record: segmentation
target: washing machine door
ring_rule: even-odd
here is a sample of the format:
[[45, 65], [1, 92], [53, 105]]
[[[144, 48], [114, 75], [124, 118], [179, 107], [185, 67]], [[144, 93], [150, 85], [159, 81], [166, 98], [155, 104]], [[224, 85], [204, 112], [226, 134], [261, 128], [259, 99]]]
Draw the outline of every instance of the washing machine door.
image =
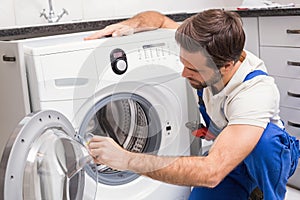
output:
[[96, 167], [85, 146], [74, 139], [75, 131], [68, 119], [60, 113], [55, 111], [42, 111], [26, 116], [20, 123], [11, 136], [6, 146], [1, 159], [0, 184], [0, 194], [3, 195], [0, 199], [9, 200], [13, 199], [36, 200], [42, 199], [69, 200], [95, 199], [97, 185], [97, 181], [94, 174], [93, 179], [85, 172], [85, 168], [89, 167], [89, 175], [93, 172], [90, 170]]
[[[81, 108], [88, 108], [88, 111], [84, 114], [78, 112], [77, 116], [85, 116], [78, 131], [78, 135], [81, 138], [87, 138], [91, 135], [95, 135], [112, 138], [113, 140], [123, 148], [129, 151], [138, 153], [157, 154], [161, 143], [161, 133], [162, 125], [158, 114], [151, 103], [143, 97], [137, 94], [125, 92], [120, 92], [100, 98], [98, 102], [92, 98]], [[103, 185], [110, 186], [117, 186], [129, 184], [140, 176], [132, 171], [119, 171], [108, 167], [100, 166], [97, 169], [98, 174], [97, 175], [99, 186]], [[86, 170], [88, 174], [89, 172], [88, 166]], [[84, 111], [87, 109], [81, 109]], [[91, 174], [90, 177], [94, 177]]]

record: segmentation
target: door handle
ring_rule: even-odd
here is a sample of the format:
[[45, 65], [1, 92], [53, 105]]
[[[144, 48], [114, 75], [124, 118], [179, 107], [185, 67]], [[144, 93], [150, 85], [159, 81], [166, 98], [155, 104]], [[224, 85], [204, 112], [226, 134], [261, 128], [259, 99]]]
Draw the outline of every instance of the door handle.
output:
[[286, 123], [290, 126], [297, 127], [295, 128], [300, 128], [300, 124], [293, 122], [289, 121]]
[[288, 61], [287, 62], [288, 65], [296, 66], [300, 66], [300, 62]]
[[2, 56], [3, 61], [8, 62], [15, 62], [16, 61], [16, 57], [12, 56], [11, 57], [9, 56], [3, 55], [3, 58]]
[[300, 94], [295, 93], [287, 91], [287, 95], [293, 97], [300, 98]]
[[286, 30], [287, 34], [300, 34], [300, 30], [294, 30], [288, 29]]

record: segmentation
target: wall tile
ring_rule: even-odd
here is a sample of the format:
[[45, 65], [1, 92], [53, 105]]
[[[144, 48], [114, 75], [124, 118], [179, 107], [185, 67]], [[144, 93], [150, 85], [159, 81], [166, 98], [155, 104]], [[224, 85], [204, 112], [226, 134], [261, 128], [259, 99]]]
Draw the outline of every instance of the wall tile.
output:
[[[202, 8], [201, 1], [197, 0], [177, 0], [176, 2], [173, 0], [163, 0], [165, 1], [157, 0], [144, 0], [143, 3], [140, 3], [140, 0], [121, 0], [116, 6], [117, 13], [121, 16], [130, 16], [139, 12], [147, 10], [155, 10], [164, 13], [168, 13], [168, 14], [172, 13], [185, 12], [192, 12], [196, 9], [198, 11]], [[129, 10], [128, 4], [129, 5], [131, 5]]]
[[[49, 5], [48, 0], [15, 0], [16, 23], [16, 25], [21, 25], [40, 24], [44, 24], [48, 23], [47, 21], [44, 17], [40, 17], [40, 13], [44, 8], [48, 17], [49, 15]], [[60, 22], [63, 22], [77, 20], [81, 20], [82, 18], [82, 9], [81, 0], [52, 0], [53, 10], [54, 8], [55, 14], [56, 15], [58, 15], [62, 13], [62, 9], [64, 8], [68, 11], [69, 15], [65, 15], [61, 18]]]
[[86, 20], [100, 19], [117, 18], [119, 17], [118, 13], [116, 13], [115, 5], [123, 1], [109, 0], [82, 0], [83, 18]]
[[10, 27], [15, 25], [15, 15], [13, 1], [11, 0], [1, 0], [0, 7], [0, 28]]
[[[156, 10], [166, 14], [186, 12], [197, 12], [203, 9], [208, 8], [224, 7], [224, 3], [227, 3], [227, 5], [233, 5], [224, 0], [205, 1], [193, 0], [163, 0], [165, 1], [157, 0], [121, 0], [123, 1], [117, 0], [104, 1], [98, 0], [83, 0], [83, 13], [84, 19], [92, 19], [115, 18], [130, 17], [137, 13], [148, 10]], [[234, 3], [240, 4], [240, 1], [234, 1]]]
[[[69, 15], [65, 15], [59, 22], [68, 22], [84, 20], [85, 21], [92, 20], [121, 18], [130, 17], [137, 13], [147, 10], [156, 10], [165, 14], [180, 13], [186, 12], [187, 13], [191, 13], [198, 12], [204, 9], [215, 8], [235, 9], [242, 4], [243, 0], [227, 1], [229, 0], [168, 0], [94, 0], [52, 0], [54, 10], [56, 15], [60, 14], [64, 7], [69, 13]], [[46, 24], [48, 23], [45, 19], [40, 17], [40, 13], [42, 9], [46, 9], [46, 14], [49, 15], [49, 9], [48, 0], [1, 0], [0, 7], [0, 28], [14, 26], [22, 26]], [[300, 4], [300, 0], [273, 0], [276, 2], [285, 4], [286, 3], [293, 2], [299, 5]]]

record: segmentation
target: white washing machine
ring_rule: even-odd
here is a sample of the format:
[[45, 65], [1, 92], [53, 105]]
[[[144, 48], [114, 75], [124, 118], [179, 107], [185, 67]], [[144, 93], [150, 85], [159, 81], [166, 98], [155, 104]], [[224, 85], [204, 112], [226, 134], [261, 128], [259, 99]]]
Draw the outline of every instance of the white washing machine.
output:
[[[82, 41], [90, 32], [53, 36], [15, 41], [0, 42], [1, 63], [0, 70], [1, 111], [0, 115], [1, 133], [1, 149], [0, 193], [5, 200], [12, 199], [66, 199], [143, 200], [163, 199], [170, 200], [183, 200], [188, 198], [190, 191], [189, 187], [167, 184], [127, 171], [118, 171], [89, 162], [77, 171], [77, 167], [89, 156], [84, 144], [91, 134], [111, 137], [120, 145], [130, 151], [160, 155], [190, 155], [190, 149], [193, 139], [185, 126], [186, 122], [199, 120], [199, 116], [193, 90], [181, 75], [182, 68], [178, 55], [179, 50], [174, 38], [174, 31], [161, 29], [118, 38], [106, 38], [89, 41]], [[75, 167], [77, 172], [70, 176], [68, 171]]]

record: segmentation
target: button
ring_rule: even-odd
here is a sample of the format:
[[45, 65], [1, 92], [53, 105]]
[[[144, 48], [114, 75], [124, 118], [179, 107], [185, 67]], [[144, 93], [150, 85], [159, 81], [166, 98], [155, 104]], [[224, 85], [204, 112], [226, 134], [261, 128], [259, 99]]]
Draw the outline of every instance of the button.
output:
[[122, 71], [126, 70], [127, 67], [127, 63], [123, 60], [118, 60], [116, 64], [116, 66], [119, 71]]

